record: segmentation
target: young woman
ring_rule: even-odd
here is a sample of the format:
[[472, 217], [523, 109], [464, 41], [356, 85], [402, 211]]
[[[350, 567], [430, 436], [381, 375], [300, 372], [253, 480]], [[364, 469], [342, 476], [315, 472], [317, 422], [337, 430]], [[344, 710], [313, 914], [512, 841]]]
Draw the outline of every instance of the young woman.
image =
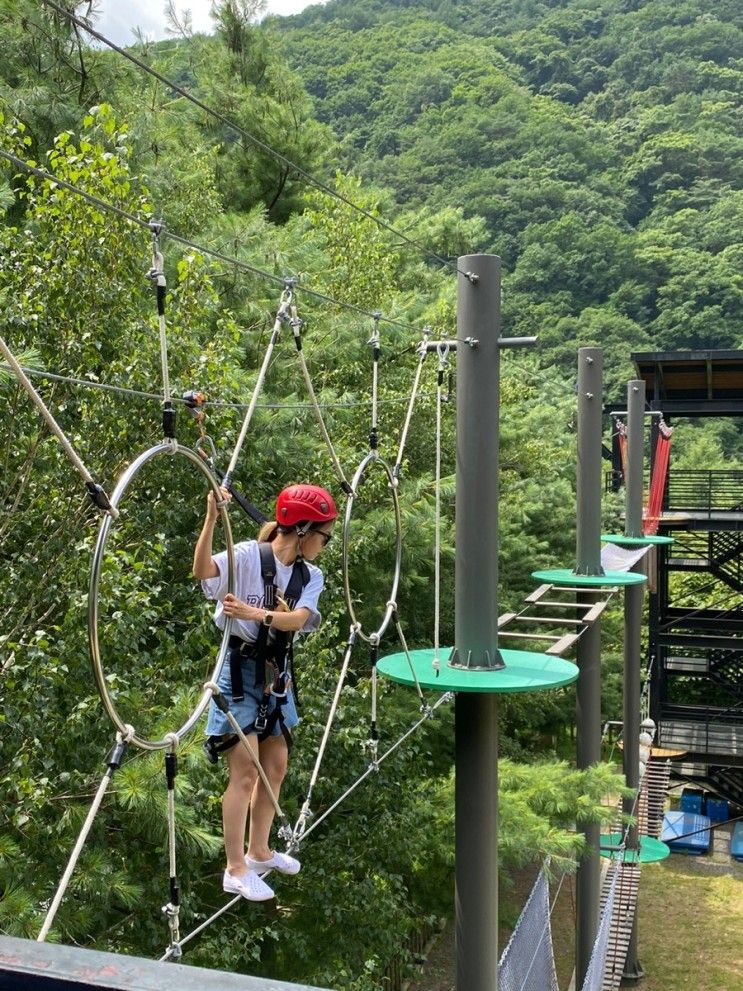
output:
[[[330, 540], [337, 511], [331, 494], [324, 488], [303, 483], [285, 488], [277, 497], [275, 521], [264, 525], [257, 540], [235, 544], [235, 594], [227, 594], [227, 553], [212, 554], [213, 531], [219, 513], [212, 492], [208, 494], [206, 518], [194, 552], [193, 572], [208, 598], [217, 600], [214, 622], [223, 629], [226, 616], [233, 619], [233, 637], [218, 685], [259, 759], [276, 799], [287, 771], [289, 730], [299, 722], [290, 686], [290, 672], [285, 671], [286, 647], [294, 633], [315, 631], [321, 623], [318, 601], [324, 583], [321, 571], [312, 564]], [[270, 849], [269, 838], [275, 808], [251, 758], [239, 742], [227, 719], [212, 700], [207, 727], [209, 744], [219, 742], [216, 749], [225, 750], [230, 778], [222, 800], [224, 837], [227, 865], [223, 880], [223, 889], [252, 901], [269, 900], [275, 894], [260, 875], [269, 870], [296, 875], [301, 865], [295, 858]], [[276, 605], [265, 602], [267, 569], [273, 565], [277, 590]], [[270, 552], [262, 561], [260, 545], [270, 541]], [[247, 853], [244, 838], [249, 813]], [[229, 500], [230, 494], [222, 488], [223, 499]]]

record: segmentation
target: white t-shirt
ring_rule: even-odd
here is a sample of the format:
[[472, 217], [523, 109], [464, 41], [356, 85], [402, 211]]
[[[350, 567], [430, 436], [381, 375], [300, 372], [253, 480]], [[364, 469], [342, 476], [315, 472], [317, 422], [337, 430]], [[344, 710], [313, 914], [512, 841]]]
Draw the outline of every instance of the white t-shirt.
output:
[[[260, 555], [257, 540], [238, 542], [235, 546], [235, 584], [234, 593], [237, 598], [252, 606], [264, 608], [264, 582], [261, 574]], [[294, 608], [307, 608], [311, 614], [299, 633], [308, 633], [320, 628], [321, 615], [318, 609], [318, 600], [324, 585], [324, 579], [321, 570], [309, 562], [305, 562], [310, 578]], [[212, 557], [219, 570], [219, 576], [202, 580], [201, 585], [206, 597], [217, 601], [214, 617], [217, 626], [223, 630], [225, 623], [222, 601], [228, 590], [228, 575], [227, 552], [220, 552]], [[237, 619], [233, 623], [233, 633], [248, 641], [256, 640], [259, 630], [259, 624], [253, 621]], [[293, 565], [285, 565], [275, 557], [276, 571], [275, 581], [279, 595], [283, 597], [291, 576]]]

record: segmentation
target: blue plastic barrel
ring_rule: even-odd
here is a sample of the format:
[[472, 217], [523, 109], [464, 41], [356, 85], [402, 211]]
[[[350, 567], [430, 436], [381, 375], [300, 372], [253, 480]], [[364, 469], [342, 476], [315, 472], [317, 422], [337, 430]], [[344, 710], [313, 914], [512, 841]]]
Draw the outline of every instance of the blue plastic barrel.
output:
[[700, 815], [704, 813], [704, 792], [700, 790], [686, 788], [681, 792], [680, 807], [680, 811]]
[[706, 816], [680, 811], [671, 811], [664, 814], [661, 841], [667, 844], [673, 853], [685, 853], [693, 855], [700, 855], [708, 852], [711, 844], [710, 818]]
[[727, 801], [719, 798], [708, 796], [705, 805], [705, 814], [714, 822], [723, 822], [730, 818], [729, 805]]
[[734, 827], [730, 845], [730, 852], [732, 857], [737, 861], [743, 862], [743, 821], [739, 821]]

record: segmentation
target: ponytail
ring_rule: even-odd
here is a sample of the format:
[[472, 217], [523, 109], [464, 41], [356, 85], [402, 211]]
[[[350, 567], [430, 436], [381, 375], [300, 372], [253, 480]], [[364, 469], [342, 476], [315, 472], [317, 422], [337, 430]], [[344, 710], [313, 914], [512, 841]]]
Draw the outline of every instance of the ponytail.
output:
[[268, 521], [262, 525], [257, 538], [258, 542], [271, 542], [275, 537], [280, 527], [276, 521]]

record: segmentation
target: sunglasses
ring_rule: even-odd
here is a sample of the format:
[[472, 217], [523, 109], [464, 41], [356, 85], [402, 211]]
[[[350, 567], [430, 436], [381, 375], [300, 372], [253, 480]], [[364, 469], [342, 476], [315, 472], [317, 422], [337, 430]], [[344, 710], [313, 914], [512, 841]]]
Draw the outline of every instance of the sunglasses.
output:
[[318, 530], [314, 530], [313, 533], [320, 535], [323, 539], [323, 546], [327, 546], [332, 538], [333, 534], [329, 532]]

